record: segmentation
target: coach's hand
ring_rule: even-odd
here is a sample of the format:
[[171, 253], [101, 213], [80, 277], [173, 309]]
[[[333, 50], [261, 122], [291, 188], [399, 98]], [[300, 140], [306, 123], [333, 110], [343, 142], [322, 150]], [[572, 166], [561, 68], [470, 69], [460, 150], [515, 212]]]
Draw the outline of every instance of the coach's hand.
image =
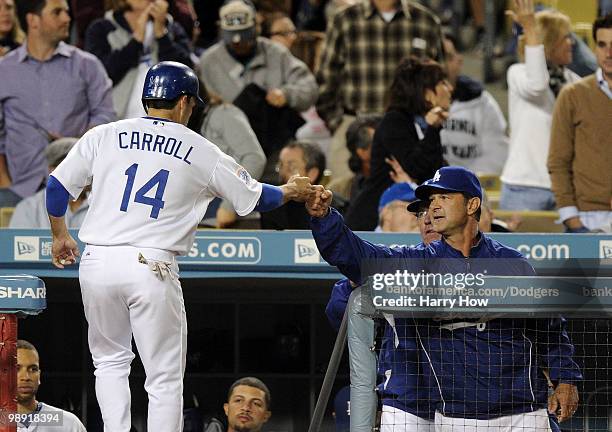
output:
[[64, 237], [53, 237], [52, 248], [52, 259], [53, 265], [61, 269], [63, 269], [65, 265], [70, 265], [76, 263], [76, 259], [80, 254], [77, 243], [68, 232]]
[[333, 194], [331, 191], [326, 189], [320, 185], [316, 185], [318, 186], [314, 186], [315, 190], [314, 194], [306, 201], [305, 206], [310, 216], [319, 218], [324, 217], [327, 215], [332, 202]]
[[556, 415], [559, 421], [562, 422], [572, 417], [578, 406], [579, 397], [577, 387], [574, 385], [566, 383], [559, 383], [555, 389], [554, 393], [549, 397], [548, 404], [548, 409], [549, 413]]

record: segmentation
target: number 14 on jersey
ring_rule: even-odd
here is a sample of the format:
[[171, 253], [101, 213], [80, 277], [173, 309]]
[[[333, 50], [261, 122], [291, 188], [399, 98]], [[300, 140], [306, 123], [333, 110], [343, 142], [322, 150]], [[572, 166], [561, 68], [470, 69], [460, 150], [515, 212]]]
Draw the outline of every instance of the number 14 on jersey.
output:
[[[134, 202], [151, 206], [150, 218], [157, 219], [160, 211], [164, 206], [163, 196], [169, 175], [169, 170], [161, 169], [141, 187], [136, 192], [134, 198]], [[127, 179], [120, 208], [120, 211], [127, 212], [138, 167], [138, 163], [133, 163], [125, 172]], [[154, 198], [144, 195], [156, 187]]]

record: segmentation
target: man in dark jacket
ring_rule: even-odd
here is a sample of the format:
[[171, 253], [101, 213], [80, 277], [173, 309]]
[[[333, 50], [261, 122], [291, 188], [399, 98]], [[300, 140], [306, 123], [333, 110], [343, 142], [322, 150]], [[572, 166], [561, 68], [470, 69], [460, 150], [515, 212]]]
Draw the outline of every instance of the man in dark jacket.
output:
[[[429, 386], [429, 400], [435, 401], [435, 426], [443, 431], [461, 431], [473, 428], [501, 427], [509, 431], [529, 429], [548, 431], [550, 426], [547, 410], [547, 382], [540, 368], [545, 367], [556, 386], [551, 405], [561, 421], [571, 417], [577, 406], [578, 396], [575, 383], [583, 378], [572, 358], [573, 348], [565, 331], [565, 321], [561, 319], [518, 320], [514, 319], [481, 319], [476, 321], [443, 318], [436, 320], [416, 320], [416, 338], [402, 333], [407, 330], [406, 320], [395, 319], [397, 338], [388, 351], [395, 363], [408, 364], [415, 361], [428, 365], [422, 369], [424, 382], [436, 383]], [[519, 252], [489, 238], [478, 230], [477, 221], [479, 217], [482, 192], [477, 176], [462, 167], [444, 167], [416, 190], [417, 198], [431, 202], [428, 211], [433, 220], [433, 229], [442, 235], [442, 239], [426, 246], [390, 248], [372, 244], [359, 238], [344, 225], [342, 218], [330, 205], [331, 192], [326, 191], [307, 202], [313, 236], [324, 259], [356, 283], [362, 283], [369, 274], [364, 273], [364, 260], [394, 258], [398, 259], [413, 272], [464, 274], [484, 273], [502, 276], [534, 276], [534, 270]], [[400, 425], [407, 412], [419, 415], [418, 406], [410, 395], [415, 389], [408, 385], [409, 371], [391, 368], [383, 390], [383, 416], [387, 405], [389, 414], [382, 424]], [[421, 352], [415, 357], [413, 348], [416, 343]], [[402, 352], [406, 358], [397, 358]]]

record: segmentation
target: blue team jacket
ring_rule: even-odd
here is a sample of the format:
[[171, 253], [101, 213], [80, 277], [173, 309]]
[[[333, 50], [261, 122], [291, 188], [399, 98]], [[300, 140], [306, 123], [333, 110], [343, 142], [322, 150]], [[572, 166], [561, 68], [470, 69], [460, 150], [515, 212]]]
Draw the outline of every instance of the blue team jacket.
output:
[[[547, 369], [553, 381], [573, 383], [582, 379], [579, 367], [572, 359], [574, 349], [565, 330], [565, 319], [494, 319], [478, 325], [449, 329], [447, 321], [436, 321], [428, 319], [395, 319], [399, 344], [396, 348], [391, 333], [385, 337], [380, 358], [380, 372], [387, 370], [386, 380], [380, 387], [383, 403], [425, 418], [431, 418], [435, 409], [450, 417], [488, 419], [547, 408], [547, 384], [542, 369]], [[479, 243], [472, 248], [467, 258], [442, 240], [434, 242], [427, 246], [389, 248], [362, 240], [345, 226], [342, 216], [332, 208], [325, 218], [313, 218], [311, 222], [312, 233], [322, 257], [351, 280], [361, 284], [363, 261], [369, 259], [391, 258], [424, 260], [429, 264], [428, 271], [475, 273], [482, 271], [480, 258], [501, 258], [500, 265], [492, 269], [488, 260], [488, 274], [525, 276], [535, 274], [534, 270], [519, 252], [481, 234]], [[459, 258], [449, 262], [433, 258]]]

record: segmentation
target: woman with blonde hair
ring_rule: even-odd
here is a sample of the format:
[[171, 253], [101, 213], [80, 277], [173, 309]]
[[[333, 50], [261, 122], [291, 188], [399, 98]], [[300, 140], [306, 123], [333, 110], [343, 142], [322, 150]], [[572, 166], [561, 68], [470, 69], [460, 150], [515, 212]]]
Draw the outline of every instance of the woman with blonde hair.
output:
[[0, 0], [0, 57], [4, 56], [5, 54], [21, 45], [25, 38], [25, 35], [20, 26], [16, 15], [15, 4], [15, 0]]
[[509, 67], [507, 75], [508, 89], [510, 136], [510, 150], [501, 176], [502, 186], [500, 208], [508, 210], [554, 210], [555, 206], [554, 197], [551, 191], [551, 183], [547, 168], [547, 161], [551, 128], [553, 107], [557, 96], [564, 85], [579, 80], [578, 76], [565, 67], [572, 62], [571, 22], [567, 16], [557, 11], [548, 10], [534, 13], [533, 0], [515, 0], [516, 12], [509, 12], [515, 21], [523, 27], [523, 34], [519, 40], [519, 55], [522, 61]]

